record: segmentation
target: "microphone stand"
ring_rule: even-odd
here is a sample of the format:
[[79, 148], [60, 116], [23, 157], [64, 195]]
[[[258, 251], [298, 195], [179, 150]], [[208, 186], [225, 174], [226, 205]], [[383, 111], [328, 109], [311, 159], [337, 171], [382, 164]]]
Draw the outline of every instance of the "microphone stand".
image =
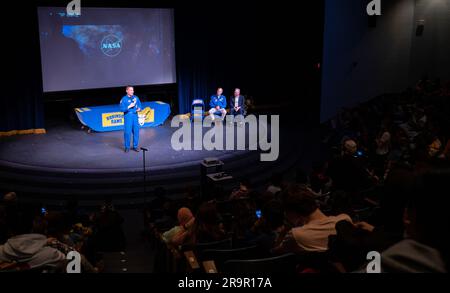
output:
[[142, 147], [140, 148], [143, 152], [143, 172], [144, 184], [143, 182], [144, 197], [145, 199], [146, 193], [146, 174], [145, 157], [145, 153], [149, 150], [146, 148]]

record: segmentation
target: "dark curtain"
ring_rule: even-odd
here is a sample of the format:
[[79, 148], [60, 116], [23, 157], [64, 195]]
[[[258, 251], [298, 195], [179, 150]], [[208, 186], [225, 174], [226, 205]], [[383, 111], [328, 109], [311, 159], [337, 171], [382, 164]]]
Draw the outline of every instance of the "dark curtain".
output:
[[37, 13], [35, 7], [28, 6], [24, 7], [17, 7], [16, 3], [10, 10], [9, 16], [2, 17], [1, 21], [3, 29], [2, 56], [3, 69], [2, 88], [0, 95], [2, 114], [0, 117], [0, 131], [35, 129], [44, 127], [44, 121], [42, 95], [42, 86], [37, 19]]
[[[315, 84], [315, 80], [321, 80], [314, 65], [320, 61], [323, 17], [317, 17], [313, 22], [298, 18], [296, 8], [288, 5], [277, 6], [251, 1], [245, 5], [231, 1], [215, 7], [210, 4], [199, 4], [189, 1], [187, 5], [175, 6], [175, 36], [179, 113], [190, 113], [190, 104], [194, 98], [203, 98], [208, 105], [210, 95], [215, 93], [217, 87], [222, 87], [227, 100], [233, 93], [234, 88], [239, 87], [243, 96], [252, 97], [256, 105], [276, 105], [285, 102], [293, 102], [297, 114], [302, 117], [318, 112], [319, 107], [317, 103], [319, 94], [312, 89], [320, 88]], [[322, 0], [316, 3], [305, 5], [305, 9], [318, 14], [322, 14]]]
[[[210, 95], [215, 94], [217, 87], [223, 87], [226, 98], [231, 97], [234, 87], [240, 87], [242, 91], [247, 93], [252, 77], [247, 73], [252, 57], [248, 53], [251, 46], [248, 42], [250, 38], [249, 28], [249, 21], [242, 17], [247, 13], [243, 11], [233, 11], [233, 7], [223, 7], [218, 14], [211, 13], [218, 10], [211, 6], [194, 4], [175, 7], [175, 36], [179, 113], [188, 113], [193, 99], [202, 98], [208, 106]], [[236, 21], [232, 21], [226, 16], [236, 14]], [[246, 78], [242, 78], [245, 74]]]
[[207, 75], [208, 59], [208, 43], [206, 39], [207, 33], [206, 29], [201, 17], [194, 11], [189, 12], [181, 9], [175, 9], [175, 37], [178, 93], [179, 113], [182, 114], [190, 112], [191, 100], [199, 98], [204, 99], [207, 103], [208, 89], [208, 79]]

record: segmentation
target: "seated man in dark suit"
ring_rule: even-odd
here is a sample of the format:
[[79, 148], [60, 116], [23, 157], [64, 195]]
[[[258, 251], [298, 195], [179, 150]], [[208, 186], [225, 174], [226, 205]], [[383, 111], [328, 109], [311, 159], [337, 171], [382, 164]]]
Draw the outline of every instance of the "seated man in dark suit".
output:
[[240, 115], [244, 115], [244, 98], [241, 94], [240, 96], [240, 89], [238, 88], [237, 87], [234, 91], [234, 96], [230, 98], [230, 112], [233, 116]]

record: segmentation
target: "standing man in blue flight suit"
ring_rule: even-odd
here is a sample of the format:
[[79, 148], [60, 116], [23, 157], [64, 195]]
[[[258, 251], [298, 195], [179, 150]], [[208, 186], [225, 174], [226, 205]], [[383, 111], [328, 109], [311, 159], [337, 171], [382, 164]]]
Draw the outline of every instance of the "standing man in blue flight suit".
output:
[[137, 112], [141, 110], [141, 103], [138, 97], [134, 95], [134, 88], [131, 86], [126, 86], [126, 95], [121, 99], [120, 104], [120, 108], [124, 113], [124, 151], [129, 153], [130, 147], [131, 133], [133, 133], [133, 151], [139, 152], [138, 146], [139, 140], [139, 129], [138, 114]]
[[217, 95], [212, 95], [210, 99], [210, 104], [209, 104], [211, 108], [209, 111], [212, 120], [216, 119], [215, 118], [214, 113], [219, 112], [220, 112], [222, 116], [221, 115], [222, 120], [223, 120], [226, 114], [226, 109], [225, 109], [227, 104], [226, 97], [222, 95], [223, 91], [223, 89], [222, 88], [218, 88], [216, 94]]

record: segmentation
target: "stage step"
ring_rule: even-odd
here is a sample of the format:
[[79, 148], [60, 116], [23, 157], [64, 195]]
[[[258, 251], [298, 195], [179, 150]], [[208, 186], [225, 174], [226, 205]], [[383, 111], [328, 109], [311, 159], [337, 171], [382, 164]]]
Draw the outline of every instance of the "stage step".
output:
[[[80, 199], [86, 200], [103, 198], [107, 196], [118, 197], [125, 195], [134, 195], [138, 198], [143, 196], [143, 172], [117, 172], [102, 174], [51, 172], [43, 172], [10, 168], [0, 168], [0, 184], [8, 189], [26, 193], [31, 193], [35, 196], [44, 195], [48, 198], [68, 199], [75, 195]], [[256, 184], [267, 181], [273, 172], [287, 170], [297, 162], [295, 153], [300, 153], [298, 149], [281, 155], [276, 162], [259, 162], [259, 152], [250, 152], [245, 155], [225, 160], [224, 171], [232, 174], [234, 178], [249, 177]], [[169, 194], [182, 194], [188, 185], [195, 188], [200, 186], [200, 162], [197, 166], [185, 167], [161, 172], [153, 171], [152, 168], [147, 168], [146, 179], [146, 189], [148, 195], [156, 186], [163, 186]], [[237, 185], [236, 181], [229, 184]], [[233, 186], [224, 186], [230, 188]]]
[[[146, 168], [146, 194], [144, 194], [143, 173], [140, 168], [115, 170], [111, 169], [86, 169], [78, 170], [25, 166], [8, 162], [0, 161], [0, 185], [2, 191], [15, 191], [31, 198], [51, 200], [65, 200], [73, 198], [84, 201], [97, 201], [109, 197], [120, 199], [132, 203], [145, 202], [151, 195], [155, 187], [160, 186], [165, 188], [169, 196], [179, 197], [183, 195], [188, 185], [199, 190], [200, 184], [200, 161], [181, 162], [177, 164], [168, 166], [151, 166]], [[272, 162], [261, 162], [259, 151], [251, 151], [235, 153], [224, 151], [220, 158], [225, 162], [222, 170], [234, 176], [235, 180], [228, 183], [223, 187], [230, 189], [237, 186], [237, 180], [242, 177], [249, 177], [254, 185], [262, 186], [267, 183], [271, 175], [275, 172], [280, 172], [292, 169], [298, 164], [299, 160], [310, 160], [309, 156], [304, 158], [300, 156], [311, 153], [311, 148], [316, 147], [311, 143], [305, 144], [304, 138], [310, 138], [312, 134], [306, 134], [302, 131], [291, 129], [288, 135], [280, 136], [280, 153], [278, 159]]]

